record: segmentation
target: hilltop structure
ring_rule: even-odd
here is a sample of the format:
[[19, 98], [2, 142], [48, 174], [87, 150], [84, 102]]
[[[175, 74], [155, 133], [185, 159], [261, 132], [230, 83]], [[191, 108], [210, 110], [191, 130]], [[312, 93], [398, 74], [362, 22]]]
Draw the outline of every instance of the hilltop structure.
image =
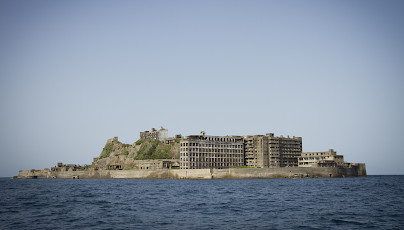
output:
[[161, 125], [158, 131], [154, 128], [151, 129], [151, 131], [148, 131], [140, 132], [140, 138], [143, 139], [147, 140], [148, 139], [153, 139], [158, 140], [164, 142], [168, 137], [168, 130], [163, 128]]

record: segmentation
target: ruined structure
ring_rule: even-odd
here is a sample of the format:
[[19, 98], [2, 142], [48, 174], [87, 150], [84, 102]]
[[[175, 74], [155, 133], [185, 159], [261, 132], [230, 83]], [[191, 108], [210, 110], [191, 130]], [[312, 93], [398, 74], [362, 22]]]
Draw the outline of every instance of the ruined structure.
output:
[[98, 157], [94, 158], [92, 164], [82, 166], [74, 164], [66, 164], [60, 163], [50, 169], [38, 170], [20, 170], [17, 178], [145, 178], [200, 179], [227, 178], [291, 178], [314, 177], [341, 177], [366, 176], [366, 168], [364, 163], [345, 163], [343, 156], [338, 154], [332, 149], [327, 152], [310, 152], [302, 153], [302, 137], [275, 137], [273, 133], [268, 133], [264, 135], [236, 136], [207, 136], [203, 130], [200, 135], [191, 135], [184, 138], [179, 134], [172, 138], [168, 138], [168, 131], [161, 127], [158, 131], [154, 129], [140, 133], [140, 139], [132, 144], [125, 144], [120, 142], [117, 137], [109, 139]]
[[245, 136], [243, 137], [244, 141], [245, 161], [245, 165], [249, 167], [258, 167], [262, 168], [267, 167], [269, 166], [268, 143], [268, 139], [266, 136], [260, 135], [255, 135], [253, 136]]
[[285, 137], [281, 136], [276, 138], [273, 133], [270, 133], [265, 136], [268, 138], [268, 147], [269, 163], [269, 167], [298, 167], [298, 158], [302, 152], [302, 138], [293, 136], [291, 139], [289, 136]]
[[63, 164], [62, 162], [58, 162], [56, 166], [51, 168], [51, 171], [71, 171], [86, 170], [88, 169], [88, 165], [80, 166], [82, 165], [72, 164]]
[[154, 128], [151, 129], [151, 131], [148, 131], [140, 132], [140, 138], [143, 139], [153, 139], [158, 140], [164, 142], [168, 137], [168, 130], [163, 128], [161, 125], [158, 131]]
[[192, 135], [181, 141], [181, 169], [219, 168], [239, 167], [243, 166], [260, 168], [277, 167], [298, 167], [298, 158], [302, 151], [302, 137], [296, 137], [291, 138], [287, 137], [275, 137], [273, 133], [269, 133], [265, 135], [243, 136], [205, 136], [203, 130], [200, 135]]
[[176, 134], [175, 137], [167, 138], [165, 141], [166, 144], [172, 144], [176, 142], [178, 142], [182, 139], [182, 135], [180, 134]]
[[244, 151], [243, 138], [239, 137], [225, 136], [206, 136], [202, 130], [201, 135], [193, 135], [188, 137], [180, 142], [180, 169], [187, 169], [222, 168], [241, 167], [244, 165]]
[[175, 159], [160, 159], [156, 160], [139, 160], [135, 161], [134, 168], [140, 170], [155, 170], [164, 169], [179, 168], [179, 160]]
[[349, 168], [349, 163], [345, 163], [344, 160], [343, 155], [337, 155], [335, 151], [331, 149], [330, 148], [328, 152], [310, 152], [302, 153], [300, 157], [298, 159], [299, 165], [297, 166], [302, 167], [334, 167], [341, 166], [339, 167], [348, 166]]

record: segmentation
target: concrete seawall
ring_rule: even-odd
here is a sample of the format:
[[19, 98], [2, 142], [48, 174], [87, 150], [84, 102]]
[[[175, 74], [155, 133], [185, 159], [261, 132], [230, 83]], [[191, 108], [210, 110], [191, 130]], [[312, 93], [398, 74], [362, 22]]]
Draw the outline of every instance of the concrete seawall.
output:
[[218, 169], [192, 169], [188, 170], [172, 169], [150, 170], [98, 170], [90, 169], [86, 171], [63, 171], [59, 172], [40, 170], [21, 170], [17, 178], [53, 178], [76, 179], [82, 179], [89, 178], [100, 179], [104, 178], [113, 179], [223, 179], [227, 178], [238, 179], [269, 178], [294, 178], [317, 177], [359, 177], [366, 176], [366, 171], [365, 164], [357, 164], [356, 166], [348, 168], [329, 167], [319, 168], [300, 168], [296, 167], [274, 168], [240, 168]]

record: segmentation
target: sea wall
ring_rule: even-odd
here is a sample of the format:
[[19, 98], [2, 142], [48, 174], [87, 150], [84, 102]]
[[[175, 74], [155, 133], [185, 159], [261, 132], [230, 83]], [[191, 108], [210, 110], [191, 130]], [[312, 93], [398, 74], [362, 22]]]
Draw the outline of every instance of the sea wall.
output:
[[30, 170], [20, 170], [18, 175], [17, 178], [38, 179], [37, 178], [41, 179], [46, 178], [48, 178], [50, 174], [50, 170], [48, 169], [38, 170], [32, 169]]
[[366, 169], [365, 164], [356, 164], [351, 167], [335, 167], [313, 168], [286, 167], [284, 168], [240, 168], [218, 169], [191, 169], [187, 170], [173, 169], [143, 170], [97, 170], [91, 169], [84, 171], [64, 171], [30, 170], [21, 170], [17, 178], [53, 178], [76, 179], [94, 178], [119, 179], [223, 179], [227, 178], [240, 179], [267, 178], [294, 178], [317, 177], [359, 177], [366, 176]]
[[16, 178], [24, 178], [28, 179], [39, 178], [37, 179], [46, 178], [77, 179], [84, 179], [89, 178], [99, 179], [103, 178], [108, 179], [223, 179], [227, 178], [238, 179], [269, 178], [293, 178], [316, 177], [359, 177], [366, 176], [366, 168], [365, 164], [356, 164], [351, 167], [339, 168], [340, 167], [308, 168], [289, 167], [281, 168], [240, 168], [218, 169], [167, 169], [145, 170], [139, 170], [135, 169], [131, 170], [97, 170], [91, 169], [83, 171], [74, 171], [70, 170], [66, 171], [49, 171], [49, 169], [39, 170], [21, 170]]
[[308, 168], [288, 167], [283, 168], [266, 168], [262, 169], [256, 168], [242, 168], [220, 169], [212, 169], [212, 179], [221, 178], [283, 178], [293, 178], [316, 177], [348, 177], [367, 176], [361, 171], [356, 168], [336, 168], [332, 167], [316, 168]]

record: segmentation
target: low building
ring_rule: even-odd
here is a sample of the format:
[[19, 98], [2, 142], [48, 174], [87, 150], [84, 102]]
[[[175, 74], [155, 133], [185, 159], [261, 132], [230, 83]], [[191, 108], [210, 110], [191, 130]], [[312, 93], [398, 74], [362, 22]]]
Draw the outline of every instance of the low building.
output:
[[201, 135], [196, 135], [188, 136], [187, 138], [180, 141], [180, 169], [195, 169], [218, 168], [242, 167], [244, 164], [244, 141], [242, 137], [234, 136], [205, 136], [205, 134], [202, 130]]
[[329, 151], [327, 152], [310, 152], [302, 153], [300, 157], [298, 159], [298, 167], [329, 167], [346, 166], [346, 164], [344, 161], [343, 155], [337, 155], [337, 154], [333, 149], [329, 149]]
[[179, 160], [175, 159], [159, 159], [155, 160], [135, 160], [134, 163], [134, 167], [135, 169], [144, 170], [150, 170], [165, 169], [178, 168], [179, 164]]
[[175, 143], [177, 139], [175, 138], [168, 138], [165, 140], [165, 144], [171, 144]]
[[151, 129], [151, 131], [148, 131], [140, 132], [140, 139], [153, 139], [158, 140], [164, 142], [168, 137], [168, 130], [163, 128], [164, 127], [160, 127], [159, 130], [157, 130], [154, 128]]
[[176, 134], [175, 137], [167, 138], [165, 141], [166, 144], [172, 144], [178, 142], [182, 139], [182, 135], [180, 134]]
[[107, 165], [108, 170], [122, 170], [123, 168], [121, 164], [115, 164], [111, 165]]
[[86, 170], [88, 169], [88, 165], [80, 166], [82, 165], [72, 164], [64, 164], [61, 162], [57, 163], [57, 166], [52, 167], [51, 170], [52, 171], [71, 171]]

